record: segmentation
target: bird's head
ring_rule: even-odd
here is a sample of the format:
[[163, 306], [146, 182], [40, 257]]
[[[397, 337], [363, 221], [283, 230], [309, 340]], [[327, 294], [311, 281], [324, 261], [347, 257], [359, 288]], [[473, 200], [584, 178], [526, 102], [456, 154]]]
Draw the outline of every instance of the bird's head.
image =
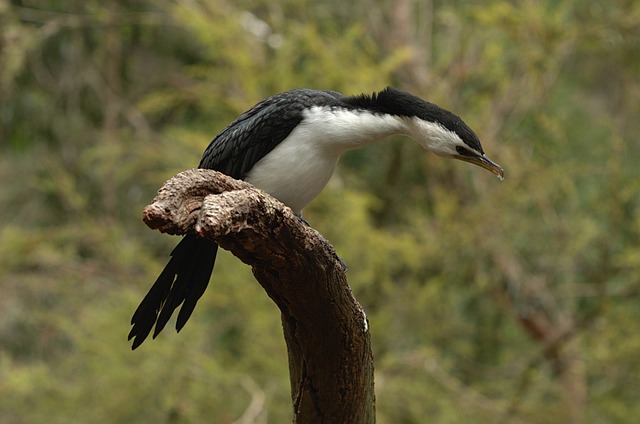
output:
[[374, 96], [375, 102], [382, 112], [402, 117], [406, 123], [408, 135], [415, 139], [423, 148], [440, 156], [454, 158], [477, 165], [497, 175], [500, 179], [504, 179], [504, 171], [499, 165], [489, 159], [484, 152], [479, 139], [473, 130], [458, 116], [434, 104], [402, 91], [389, 87]]

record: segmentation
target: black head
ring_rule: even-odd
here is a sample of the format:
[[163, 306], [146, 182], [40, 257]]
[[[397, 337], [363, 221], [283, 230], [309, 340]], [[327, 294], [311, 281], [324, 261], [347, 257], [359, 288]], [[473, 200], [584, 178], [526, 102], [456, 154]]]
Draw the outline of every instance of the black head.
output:
[[458, 116], [449, 111], [409, 93], [388, 86], [385, 90], [369, 95], [360, 95], [347, 98], [347, 102], [353, 107], [366, 109], [374, 113], [387, 114], [406, 118], [410, 133], [424, 148], [433, 152], [438, 155], [451, 157], [476, 164], [488, 170], [502, 178], [504, 174], [502, 169], [486, 157], [479, 139], [473, 130]]

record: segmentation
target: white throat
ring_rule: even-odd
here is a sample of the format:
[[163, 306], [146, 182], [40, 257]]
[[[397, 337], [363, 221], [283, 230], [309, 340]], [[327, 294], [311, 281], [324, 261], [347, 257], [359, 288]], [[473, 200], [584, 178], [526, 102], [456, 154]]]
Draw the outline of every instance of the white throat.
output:
[[440, 124], [423, 120], [418, 118], [407, 118], [407, 122], [408, 130], [407, 134], [413, 138], [425, 149], [439, 156], [453, 156], [457, 155], [456, 146], [467, 147], [460, 137], [454, 132], [447, 129]]
[[315, 138], [321, 148], [330, 151], [341, 153], [346, 151], [363, 147], [387, 136], [400, 133], [407, 134], [406, 119], [397, 116], [381, 114], [376, 114], [366, 111], [356, 111], [338, 108], [320, 107], [316, 106], [305, 111], [303, 120], [293, 132], [299, 132], [300, 136]]

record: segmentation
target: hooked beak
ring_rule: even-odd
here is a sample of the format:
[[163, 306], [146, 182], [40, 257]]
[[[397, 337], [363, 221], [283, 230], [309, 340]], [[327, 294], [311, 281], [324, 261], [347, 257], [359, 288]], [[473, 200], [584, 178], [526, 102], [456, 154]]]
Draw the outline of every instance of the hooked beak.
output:
[[501, 181], [504, 180], [504, 170], [496, 163], [492, 161], [484, 155], [482, 156], [455, 156], [455, 158], [460, 160], [474, 164], [479, 166], [487, 170], [496, 175]]

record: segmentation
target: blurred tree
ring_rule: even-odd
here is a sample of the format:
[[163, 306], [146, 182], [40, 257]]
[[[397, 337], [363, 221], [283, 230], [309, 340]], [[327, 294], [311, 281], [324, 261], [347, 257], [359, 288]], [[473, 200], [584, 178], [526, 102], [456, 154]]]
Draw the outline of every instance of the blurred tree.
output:
[[371, 92], [391, 83], [458, 112], [476, 129], [487, 151], [507, 169], [507, 179], [502, 185], [477, 170], [427, 157], [414, 144], [396, 140], [345, 156], [329, 188], [306, 212], [306, 218], [332, 241], [350, 266], [349, 278], [370, 319], [376, 356], [378, 416], [379, 422], [460, 422], [630, 422], [640, 413], [635, 386], [640, 377], [636, 328], [640, 287], [640, 118], [640, 2], [618, 0], [599, 5], [582, 0], [495, 2], [384, 1], [338, 2], [240, 0], [76, 2], [0, 0], [0, 179], [0, 290], [0, 422], [88, 422], [280, 422], [290, 419], [286, 365], [277, 312], [244, 267], [223, 255], [208, 295], [180, 336], [167, 335], [132, 355], [125, 340], [130, 313], [162, 267], [174, 240], [151, 233], [139, 222], [140, 211], [166, 177], [195, 165], [209, 138], [247, 107], [274, 92], [301, 86], [339, 90], [346, 93]]

